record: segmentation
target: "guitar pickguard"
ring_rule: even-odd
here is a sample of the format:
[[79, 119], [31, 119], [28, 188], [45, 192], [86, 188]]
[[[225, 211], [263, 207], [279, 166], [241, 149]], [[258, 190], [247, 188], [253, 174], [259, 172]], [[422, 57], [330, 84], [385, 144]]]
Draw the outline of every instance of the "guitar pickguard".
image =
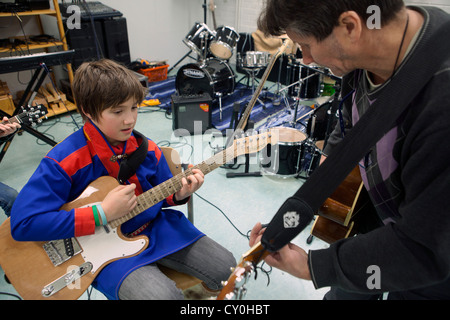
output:
[[78, 237], [77, 239], [83, 250], [81, 254], [84, 260], [93, 264], [91, 272], [94, 273], [104, 264], [120, 258], [124, 258], [136, 254], [146, 247], [147, 243], [146, 239], [140, 238], [134, 240], [130, 238], [123, 239], [117, 228], [111, 229], [108, 227], [96, 227], [95, 234], [93, 235]]

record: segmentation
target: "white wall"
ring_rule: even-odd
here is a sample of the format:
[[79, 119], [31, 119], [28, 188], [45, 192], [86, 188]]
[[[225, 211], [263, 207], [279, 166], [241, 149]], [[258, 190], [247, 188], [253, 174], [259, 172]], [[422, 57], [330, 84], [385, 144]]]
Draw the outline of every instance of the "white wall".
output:
[[[132, 60], [138, 58], [157, 59], [168, 59], [170, 65], [174, 64], [190, 50], [181, 42], [196, 22], [204, 22], [203, 13], [203, 0], [103, 0], [104, 3], [123, 12], [127, 19], [131, 56]], [[252, 32], [256, 30], [256, 22], [263, 4], [263, 0], [214, 0], [215, 7], [214, 12], [218, 26], [223, 25], [234, 28], [238, 32]], [[438, 6], [450, 13], [450, 0], [406, 0], [405, 4], [430, 5]], [[214, 30], [211, 10], [207, 10], [207, 25]], [[188, 58], [180, 64], [190, 62]], [[207, 7], [211, 0], [206, 0]]]
[[[168, 60], [170, 65], [174, 64], [188, 52], [189, 48], [182, 42], [196, 22], [204, 22], [204, 0], [131, 0], [127, 1], [119, 0], [102, 0], [103, 3], [122, 12], [127, 20], [131, 59], [142, 58], [153, 60]], [[233, 28], [238, 32], [252, 32], [256, 30], [256, 21], [264, 0], [215, 0], [214, 14], [218, 26], [224, 25]], [[210, 29], [214, 30], [212, 13], [209, 9], [210, 0], [207, 0], [207, 24]], [[189, 62], [189, 58], [182, 62]]]
[[[130, 48], [131, 60], [142, 58], [152, 60], [168, 60], [169, 65], [173, 66], [177, 62], [190, 50], [182, 41], [197, 22], [204, 22], [204, 0], [100, 0], [105, 4], [122, 12], [127, 20], [127, 25]], [[256, 30], [256, 22], [264, 0], [214, 0], [215, 8], [214, 12], [218, 26], [223, 25], [234, 28], [238, 32], [246, 32], [250, 33]], [[0, 22], [0, 38], [5, 38], [14, 35], [22, 35], [22, 30], [15, 18], [2, 18]], [[31, 79], [31, 72], [22, 72], [18, 74], [1, 75], [0, 79], [7, 81], [13, 91], [26, 87], [19, 82], [26, 83]], [[406, 4], [435, 5], [450, 13], [450, 0], [406, 0]], [[26, 34], [36, 34], [36, 25], [31, 17], [23, 17], [23, 23]], [[46, 17], [44, 24], [46, 33], [57, 35], [55, 20], [51, 17]], [[207, 25], [214, 30], [211, 10], [207, 9]], [[192, 61], [189, 59], [184, 59], [179, 66]], [[211, 0], [206, 0], [207, 7]]]

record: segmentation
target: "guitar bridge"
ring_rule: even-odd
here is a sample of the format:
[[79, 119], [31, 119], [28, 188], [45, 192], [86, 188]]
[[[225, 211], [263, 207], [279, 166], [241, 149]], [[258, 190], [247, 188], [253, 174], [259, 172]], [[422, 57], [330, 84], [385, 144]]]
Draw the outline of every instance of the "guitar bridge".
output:
[[72, 258], [75, 255], [83, 251], [82, 250], [78, 242], [74, 237], [69, 239], [54, 240], [44, 243], [43, 248], [54, 266], [57, 266]]
[[76, 286], [76, 282], [83, 276], [87, 274], [91, 271], [93, 266], [90, 262], [86, 262], [79, 266], [73, 266], [72, 265], [73, 269], [58, 279], [47, 285], [42, 289], [41, 293], [43, 297], [47, 298], [53, 295], [64, 288], [68, 287], [69, 289], [73, 286], [77, 287]]

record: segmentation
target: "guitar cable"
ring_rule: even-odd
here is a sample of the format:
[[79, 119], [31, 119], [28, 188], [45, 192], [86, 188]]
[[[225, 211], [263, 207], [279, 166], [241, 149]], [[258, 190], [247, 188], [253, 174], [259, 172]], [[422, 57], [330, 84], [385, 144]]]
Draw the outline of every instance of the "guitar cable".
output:
[[[240, 235], [248, 239], [247, 240], [251, 239], [250, 238], [249, 233], [250, 235], [251, 230], [247, 231], [247, 234], [245, 234], [238, 229], [231, 220], [219, 207], [207, 200], [201, 196], [196, 192], [194, 194], [204, 201], [218, 210], [226, 219]], [[268, 270], [264, 268], [266, 262], [262, 261], [261, 266], [256, 265], [254, 262], [253, 267], [255, 275], [254, 279], [256, 280], [258, 275], [258, 269], [262, 271], [261, 272], [267, 276], [267, 286], [269, 286], [270, 282], [270, 273], [271, 273], [273, 269], [270, 265]], [[268, 226], [268, 224], [262, 224], [263, 229], [264, 228]]]

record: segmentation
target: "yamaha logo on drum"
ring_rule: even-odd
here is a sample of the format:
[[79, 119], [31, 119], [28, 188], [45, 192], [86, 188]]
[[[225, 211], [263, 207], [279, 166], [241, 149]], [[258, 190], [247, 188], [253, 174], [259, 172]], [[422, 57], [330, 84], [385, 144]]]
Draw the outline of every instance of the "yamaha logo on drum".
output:
[[192, 78], [201, 79], [205, 77], [205, 75], [201, 70], [191, 69], [184, 69], [183, 72], [185, 76]]

